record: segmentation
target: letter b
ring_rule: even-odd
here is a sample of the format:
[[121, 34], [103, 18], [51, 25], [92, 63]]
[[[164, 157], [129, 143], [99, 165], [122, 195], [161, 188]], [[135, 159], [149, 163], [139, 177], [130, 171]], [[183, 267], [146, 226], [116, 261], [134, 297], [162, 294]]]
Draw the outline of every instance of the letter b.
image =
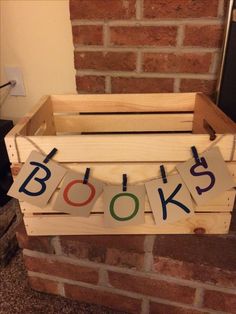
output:
[[[47, 181], [51, 176], [51, 171], [44, 165], [40, 163], [32, 161], [29, 165], [36, 166], [36, 167], [26, 179], [22, 185], [20, 186], [19, 191], [20, 193], [24, 193], [29, 196], [38, 196], [44, 193], [46, 189], [46, 186], [45, 181]], [[28, 183], [34, 178], [34, 180], [40, 184], [40, 188], [37, 192], [29, 191], [27, 188]], [[34, 177], [36, 175], [40, 168], [44, 170], [45, 172], [45, 176], [42, 178]]]

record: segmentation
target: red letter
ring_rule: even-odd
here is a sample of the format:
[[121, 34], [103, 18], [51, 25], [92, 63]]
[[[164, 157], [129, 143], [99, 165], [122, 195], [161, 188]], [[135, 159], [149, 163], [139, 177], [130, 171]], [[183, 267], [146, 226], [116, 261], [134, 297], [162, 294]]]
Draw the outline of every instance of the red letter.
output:
[[69, 205], [78, 207], [87, 205], [88, 204], [92, 201], [94, 197], [96, 192], [94, 186], [92, 184], [88, 183], [86, 183], [86, 187], [87, 185], [90, 189], [90, 194], [89, 198], [85, 201], [80, 203], [71, 201], [68, 196], [69, 191], [72, 186], [78, 183], [83, 184], [83, 181], [81, 180], [73, 180], [67, 185], [63, 193], [63, 197], [64, 199]]

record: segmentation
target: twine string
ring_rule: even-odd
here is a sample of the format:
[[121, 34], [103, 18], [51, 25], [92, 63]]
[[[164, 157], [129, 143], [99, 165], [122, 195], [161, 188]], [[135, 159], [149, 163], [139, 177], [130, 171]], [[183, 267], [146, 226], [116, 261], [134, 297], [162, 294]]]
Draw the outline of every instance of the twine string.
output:
[[[18, 160], [20, 161], [19, 155], [20, 157], [18, 146], [17, 148], [16, 138], [19, 137], [23, 138], [28, 141], [31, 145], [43, 155], [47, 156], [47, 154], [30, 138], [21, 134], [17, 133], [15, 136], [15, 144]], [[206, 152], [212, 148], [224, 138], [226, 134], [222, 134], [215, 140], [206, 148], [201, 152], [198, 154], [200, 155]], [[157, 176], [148, 179], [132, 182], [132, 184], [139, 184], [143, 183], [148, 182], [155, 179], [160, 179], [162, 178], [160, 174], [160, 176], [156, 175]], [[236, 144], [236, 135], [234, 135], [233, 144], [230, 156], [230, 162], [233, 161]], [[176, 169], [174, 165], [174, 168], [167, 172], [166, 170], [166, 174], [167, 176], [172, 174], [172, 173], [176, 172]], [[187, 161], [193, 159], [193, 157], [190, 158], [185, 161]]]

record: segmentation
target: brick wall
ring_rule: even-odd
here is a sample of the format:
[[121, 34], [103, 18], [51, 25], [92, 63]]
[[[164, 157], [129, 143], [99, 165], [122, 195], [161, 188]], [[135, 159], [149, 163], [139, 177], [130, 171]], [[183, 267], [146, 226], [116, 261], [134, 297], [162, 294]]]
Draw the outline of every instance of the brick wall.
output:
[[[71, 236], [49, 237], [28, 237], [22, 225], [17, 232], [18, 241], [23, 249], [24, 257], [29, 276], [29, 282], [33, 289], [60, 295], [83, 302], [92, 303], [109, 307], [117, 311], [139, 314], [194, 314], [207, 313], [211, 314], [236, 313], [236, 260], [235, 256], [236, 234], [232, 231], [228, 236], [136, 236]], [[214, 89], [223, 31], [225, 2], [220, 0], [72, 0], [70, 4], [73, 38], [75, 46], [75, 66], [77, 70], [76, 82], [79, 93], [105, 93], [202, 91], [210, 95]], [[236, 219], [233, 219], [231, 230], [236, 230]]]
[[213, 93], [215, 88], [220, 59], [220, 52], [222, 43], [227, 0], [70, 0], [70, 11], [74, 44], [75, 66], [77, 70], [76, 82], [78, 93], [122, 93], [145, 92], [178, 92], [201, 91], [209, 95]]
[[126, 313], [157, 314], [213, 314], [236, 313], [236, 266], [235, 259], [236, 236], [233, 232], [227, 236], [179, 236], [175, 235], [145, 236], [71, 236], [49, 237], [27, 237], [23, 224], [19, 229], [17, 235], [19, 243], [23, 249], [25, 264], [28, 270], [29, 282], [33, 289], [63, 296], [83, 302], [101, 305]]

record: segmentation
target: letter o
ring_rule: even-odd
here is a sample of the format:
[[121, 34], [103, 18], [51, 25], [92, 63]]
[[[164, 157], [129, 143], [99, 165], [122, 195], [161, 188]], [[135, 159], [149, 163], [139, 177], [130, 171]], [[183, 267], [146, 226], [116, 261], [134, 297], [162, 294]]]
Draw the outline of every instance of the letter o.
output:
[[[126, 221], [131, 219], [135, 217], [138, 212], [139, 208], [139, 201], [137, 197], [133, 194], [129, 193], [120, 193], [116, 195], [112, 198], [112, 199], [110, 203], [109, 209], [112, 217], [117, 220], [120, 221]], [[126, 217], [123, 217], [123, 218], [116, 215], [114, 208], [114, 205], [117, 199], [122, 196], [126, 196], [131, 197], [134, 201], [135, 203], [135, 207], [133, 212], [130, 216]]]
[[73, 206], [78, 206], [76, 207], [84, 206], [88, 204], [92, 201], [94, 197], [96, 192], [94, 186], [90, 183], [86, 183], [86, 184], [90, 189], [90, 194], [87, 200], [83, 202], [75, 202], [71, 201], [68, 197], [68, 193], [71, 187], [76, 184], [79, 183], [83, 184], [83, 181], [81, 180], [73, 180], [68, 184], [64, 190], [63, 195], [64, 200], [70, 205]]

